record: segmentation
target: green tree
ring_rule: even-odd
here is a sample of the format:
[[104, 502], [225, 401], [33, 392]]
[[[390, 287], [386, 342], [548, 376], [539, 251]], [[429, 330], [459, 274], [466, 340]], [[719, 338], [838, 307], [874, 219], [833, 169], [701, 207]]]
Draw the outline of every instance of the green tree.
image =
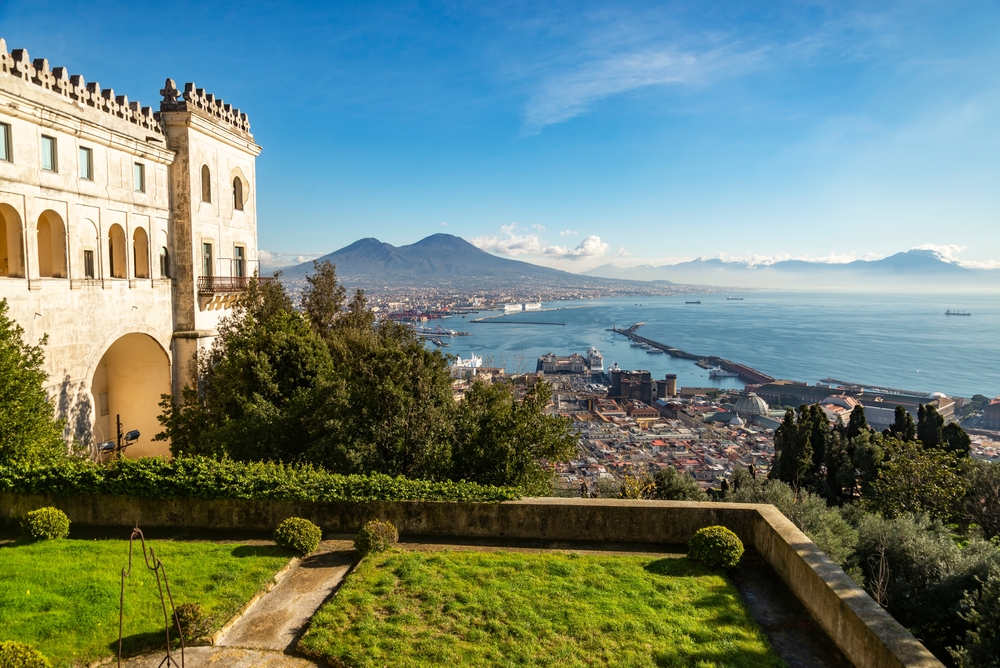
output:
[[544, 412], [551, 395], [549, 386], [542, 381], [528, 390], [523, 400], [518, 400], [509, 384], [476, 381], [467, 392], [457, 407], [452, 450], [452, 478], [477, 482], [483, 484], [520, 486], [529, 493], [548, 493], [551, 488], [552, 473], [541, 466], [539, 460], [560, 461], [568, 459], [574, 453], [576, 441], [567, 429], [567, 420], [557, 416], [548, 416]]
[[917, 431], [911, 415], [904, 406], [896, 406], [894, 416], [894, 421], [884, 433], [888, 436], [905, 441], [910, 441], [916, 439]]
[[962, 474], [962, 461], [955, 454], [936, 448], [923, 448], [919, 442], [890, 439], [885, 442], [886, 458], [879, 470], [878, 479], [872, 483], [870, 493], [864, 498], [867, 507], [890, 518], [903, 514], [926, 513], [936, 518], [950, 518], [955, 512], [958, 502], [966, 494], [967, 484]]
[[666, 466], [653, 476], [654, 487], [652, 497], [661, 500], [708, 501], [708, 496], [691, 475], [679, 472], [671, 466]]
[[985, 538], [994, 538], [1000, 535], [1000, 464], [966, 459], [963, 475], [968, 484], [967, 492], [962, 501], [962, 519], [967, 523], [977, 525]]
[[67, 445], [63, 436], [65, 420], [54, 418], [54, 406], [49, 402], [43, 387], [48, 377], [43, 369], [45, 337], [35, 347], [24, 342], [24, 329], [8, 317], [9, 308], [5, 298], [0, 303], [0, 463], [16, 461], [30, 463], [49, 461], [67, 454]]
[[822, 498], [803, 490], [797, 492], [784, 482], [772, 479], [763, 482], [752, 477], [745, 468], [736, 467], [731, 486], [725, 497], [725, 501], [739, 503], [761, 503], [772, 504], [809, 537], [825, 553], [838, 564], [845, 565], [852, 555], [857, 539], [857, 534], [837, 508], [828, 507]]
[[923, 444], [925, 448], [935, 448], [940, 446], [944, 439], [943, 431], [944, 425], [944, 418], [940, 414], [935, 407], [929, 404], [921, 404], [918, 408], [917, 437]]
[[[292, 309], [291, 302], [278, 283], [263, 284], [252, 280], [246, 293], [237, 301], [232, 315], [220, 323], [218, 336], [212, 348], [199, 364], [199, 388], [183, 388], [183, 403], [175, 405], [168, 394], [163, 397], [160, 420], [163, 430], [155, 439], [170, 440], [173, 454], [225, 456], [244, 461], [272, 459], [289, 462], [307, 460], [311, 444], [305, 428], [313, 422], [321, 389], [337, 386], [329, 353], [325, 345], [303, 316]], [[321, 396], [329, 403], [332, 392], [325, 392]], [[322, 409], [329, 411], [334, 407], [327, 403]]]
[[359, 472], [376, 472], [414, 477], [447, 478], [449, 469], [453, 414], [455, 408], [446, 358], [439, 351], [430, 351], [411, 329], [389, 321], [375, 324], [359, 290], [328, 341], [329, 349], [338, 377], [342, 379], [345, 392], [338, 429], [317, 443], [323, 461], [340, 470]]
[[990, 543], [974, 537], [962, 541], [941, 522], [924, 515], [902, 515], [889, 519], [873, 514], [860, 515], [857, 526], [858, 540], [854, 561], [863, 570], [867, 590], [892, 616], [911, 632], [940, 659], [947, 662], [949, 657], [948, 647], [961, 647], [973, 625], [962, 618], [963, 604], [968, 592], [974, 594], [979, 591], [990, 572], [1000, 564], [1000, 551]]
[[942, 430], [942, 436], [943, 440], [942, 444], [945, 449], [961, 457], [968, 457], [971, 452], [971, 439], [964, 429], [958, 423], [951, 423], [944, 426]]
[[970, 627], [966, 632], [964, 647], [949, 650], [960, 668], [1000, 668], [1000, 567], [993, 567], [980, 589], [967, 590], [963, 599], [961, 617]]
[[342, 313], [346, 298], [346, 289], [337, 281], [335, 265], [328, 261], [318, 262], [313, 262], [314, 273], [307, 275], [307, 286], [303, 292], [302, 305], [308, 319], [314, 329], [323, 339], [328, 341], [332, 336], [336, 324]]

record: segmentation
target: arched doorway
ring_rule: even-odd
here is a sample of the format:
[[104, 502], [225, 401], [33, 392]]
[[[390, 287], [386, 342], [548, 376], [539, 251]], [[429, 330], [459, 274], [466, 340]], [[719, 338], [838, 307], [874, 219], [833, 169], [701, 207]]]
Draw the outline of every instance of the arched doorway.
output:
[[48, 277], [63, 278], [67, 277], [66, 248], [66, 230], [61, 217], [53, 211], [45, 210], [38, 219], [37, 228], [38, 268], [40, 277]]
[[129, 457], [169, 455], [168, 443], [151, 441], [161, 429], [157, 417], [160, 413], [159, 403], [163, 394], [170, 394], [171, 388], [169, 358], [158, 342], [147, 334], [131, 333], [118, 338], [104, 354], [93, 375], [91, 386], [95, 409], [94, 442], [113, 441], [116, 437], [116, 417], [120, 415], [124, 432], [135, 429], [140, 431], [140, 439], [125, 452]]
[[6, 204], [0, 204], [0, 277], [24, 277], [24, 266], [21, 219], [17, 212], [10, 206]]
[[109, 251], [108, 255], [109, 261], [109, 272], [112, 278], [127, 278], [127, 264], [125, 242], [126, 237], [121, 226], [117, 224], [113, 224], [109, 231]]

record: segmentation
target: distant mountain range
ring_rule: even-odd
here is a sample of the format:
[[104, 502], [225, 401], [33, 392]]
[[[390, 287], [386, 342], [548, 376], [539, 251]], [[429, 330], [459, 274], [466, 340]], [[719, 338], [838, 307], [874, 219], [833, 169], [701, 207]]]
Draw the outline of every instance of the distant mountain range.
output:
[[[649, 284], [626, 279], [585, 276], [491, 255], [458, 237], [446, 234], [434, 234], [415, 243], [397, 247], [374, 238], [364, 238], [317, 260], [335, 263], [338, 276], [345, 285], [362, 287], [368, 290], [399, 287], [452, 287], [467, 290], [525, 289], [574, 288], [594, 289], [612, 287], [623, 289], [631, 288], [649, 290]], [[282, 279], [294, 283], [313, 271], [312, 261], [283, 269]], [[666, 281], [656, 281], [667, 292], [671, 284]]]
[[634, 280], [668, 280], [689, 283], [767, 288], [868, 289], [875, 290], [955, 288], [996, 290], [1000, 285], [1000, 271], [964, 267], [932, 250], [909, 250], [878, 260], [862, 260], [837, 264], [796, 260], [779, 261], [768, 265], [755, 265], [745, 262], [729, 262], [717, 259], [701, 259], [665, 266], [641, 265], [629, 268], [606, 264], [584, 272], [588, 276]]

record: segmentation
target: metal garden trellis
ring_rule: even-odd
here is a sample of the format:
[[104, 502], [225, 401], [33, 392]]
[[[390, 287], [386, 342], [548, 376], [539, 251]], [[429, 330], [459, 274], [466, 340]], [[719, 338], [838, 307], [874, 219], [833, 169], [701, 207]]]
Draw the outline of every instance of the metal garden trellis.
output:
[[[127, 568], [122, 568], [121, 581], [118, 651], [118, 667], [122, 666], [122, 643], [124, 615], [124, 596], [126, 578], [132, 573], [133, 549], [134, 541], [137, 536], [140, 540], [145, 564], [148, 569], [153, 571], [156, 576], [159, 595], [164, 618], [164, 630], [166, 642], [166, 654], [159, 664], [159, 668], [184, 667], [184, 640], [179, 618], [176, 613], [165, 569], [162, 563], [156, 556], [152, 546], [147, 549], [142, 531], [136, 526], [131, 533], [129, 544], [129, 559]], [[180, 643], [180, 664], [174, 657], [171, 651], [170, 628], [172, 619], [174, 623]], [[168, 600], [170, 605], [170, 614], [166, 613]]]

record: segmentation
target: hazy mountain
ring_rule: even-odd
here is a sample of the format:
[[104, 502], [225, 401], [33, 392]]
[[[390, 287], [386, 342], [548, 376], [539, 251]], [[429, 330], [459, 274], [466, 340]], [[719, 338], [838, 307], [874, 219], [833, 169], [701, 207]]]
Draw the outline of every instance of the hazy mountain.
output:
[[[397, 247], [374, 238], [365, 238], [320, 258], [336, 265], [337, 274], [346, 285], [373, 289], [403, 285], [417, 287], [437, 287], [492, 288], [535, 286], [540, 288], [557, 287], [573, 287], [590, 288], [612, 284], [626, 286], [636, 283], [581, 275], [494, 256], [455, 236], [446, 234], [434, 234], [413, 244]], [[300, 280], [313, 271], [312, 261], [283, 269], [283, 279]]]
[[766, 288], [869, 289], [876, 290], [899, 289], [997, 289], [1000, 285], [1000, 271], [966, 268], [931, 250], [909, 250], [878, 260], [861, 260], [838, 264], [793, 260], [782, 261], [767, 265], [754, 265], [743, 262], [728, 262], [717, 259], [699, 259], [673, 265], [655, 267], [650, 265], [623, 267], [606, 264], [583, 273], [590, 276], [630, 280], [668, 280], [709, 285], [734, 285]]

